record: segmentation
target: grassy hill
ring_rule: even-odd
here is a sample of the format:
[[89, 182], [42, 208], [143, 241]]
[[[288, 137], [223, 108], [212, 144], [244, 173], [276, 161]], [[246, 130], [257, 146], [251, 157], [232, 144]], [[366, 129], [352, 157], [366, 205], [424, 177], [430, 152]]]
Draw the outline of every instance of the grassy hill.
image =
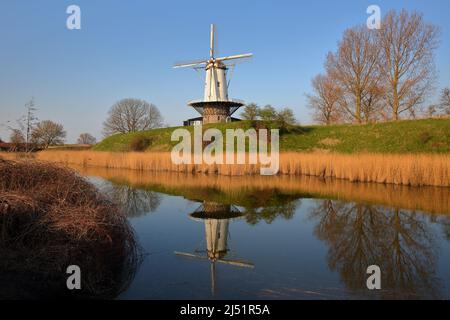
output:
[[[370, 152], [377, 153], [450, 153], [450, 119], [425, 119], [423, 120], [412, 120], [363, 125], [302, 126], [294, 126], [286, 128], [281, 132], [280, 141], [280, 151], [309, 151], [320, 150], [344, 153]], [[118, 134], [107, 138], [96, 145], [93, 149], [99, 151], [116, 151], [120, 152], [137, 150], [144, 151], [169, 151], [177, 142], [170, 141], [172, 131], [177, 128], [164, 128], [147, 131], [127, 134]], [[228, 128], [241, 128], [245, 130], [254, 126], [271, 128], [275, 125], [259, 122], [243, 121], [227, 124], [207, 125], [203, 128], [217, 128], [223, 132]], [[193, 127], [184, 127], [187, 129], [193, 132]]]

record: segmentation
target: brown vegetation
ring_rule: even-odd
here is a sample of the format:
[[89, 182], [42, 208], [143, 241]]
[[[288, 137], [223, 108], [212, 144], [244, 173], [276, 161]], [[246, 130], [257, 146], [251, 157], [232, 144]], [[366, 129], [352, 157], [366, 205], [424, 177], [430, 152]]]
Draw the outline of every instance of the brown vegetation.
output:
[[420, 210], [431, 213], [450, 214], [450, 188], [428, 187], [415, 188], [404, 186], [360, 183], [352, 183], [348, 181], [336, 179], [324, 179], [308, 176], [295, 177], [286, 175], [274, 177], [255, 176], [250, 179], [246, 177], [213, 176], [200, 174], [196, 175], [182, 173], [154, 172], [145, 172], [133, 170], [110, 169], [91, 167], [84, 167], [74, 166], [75, 169], [86, 175], [100, 177], [113, 181], [120, 181], [133, 187], [145, 189], [156, 187], [162, 187], [168, 190], [178, 190], [185, 193], [189, 190], [213, 189], [234, 197], [238, 197], [252, 190], [260, 190], [261, 195], [265, 194], [263, 190], [275, 189], [287, 194], [299, 194], [319, 198], [327, 198], [346, 201], [365, 203], [412, 210]]
[[[427, 96], [433, 90], [432, 85], [435, 78], [434, 53], [438, 45], [439, 28], [426, 22], [421, 14], [402, 10], [401, 12], [389, 11], [381, 22], [382, 27], [378, 30], [370, 30], [365, 26], [356, 26], [345, 31], [336, 51], [328, 53], [325, 65], [326, 74], [315, 77], [312, 82], [313, 94], [308, 95], [308, 103], [314, 114], [314, 118], [324, 124], [348, 122], [359, 123], [392, 120], [398, 120], [403, 116], [416, 117]], [[441, 110], [444, 115], [446, 110]]]
[[[450, 155], [418, 155], [414, 154], [394, 155], [370, 154], [347, 155], [332, 153], [302, 153], [286, 152], [280, 154], [280, 175], [303, 175], [330, 178], [344, 179], [353, 182], [369, 182], [400, 185], [419, 186], [433, 186], [450, 187]], [[190, 173], [204, 173], [234, 176], [251, 175], [260, 175], [259, 165], [176, 165], [172, 163], [169, 152], [138, 153], [139, 152], [121, 153], [86, 151], [48, 151], [36, 153], [36, 158], [41, 160], [88, 167], [97, 167], [146, 171], [155, 171], [162, 172], [166, 171]], [[4, 153], [3, 156], [13, 156]]]
[[32, 143], [42, 148], [46, 149], [53, 145], [62, 145], [66, 136], [66, 133], [62, 125], [49, 120], [45, 120], [38, 123], [33, 130], [31, 135], [32, 137]]
[[342, 105], [343, 93], [341, 88], [338, 84], [336, 80], [331, 77], [328, 73], [327, 75], [317, 75], [311, 82], [314, 94], [308, 94], [307, 96], [309, 109], [310, 107], [314, 113], [313, 116], [315, 121], [328, 125], [340, 122], [343, 115], [340, 106]]
[[[117, 207], [98, 192], [96, 188], [72, 171], [58, 166], [31, 161], [6, 161], [0, 159], [0, 254], [2, 258], [0, 265], [0, 298], [23, 298], [27, 299], [65, 297], [102, 298], [112, 298], [117, 296], [129, 283], [138, 262], [137, 250], [133, 234], [124, 216]], [[82, 290], [69, 291], [66, 286], [66, 268], [71, 265], [78, 265], [82, 271]]]

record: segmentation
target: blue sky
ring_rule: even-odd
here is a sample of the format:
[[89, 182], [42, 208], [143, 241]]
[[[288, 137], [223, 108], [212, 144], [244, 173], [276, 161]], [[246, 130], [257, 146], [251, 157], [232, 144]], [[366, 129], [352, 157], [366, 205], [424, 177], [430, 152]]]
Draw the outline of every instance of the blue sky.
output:
[[[40, 120], [48, 119], [62, 123], [68, 132], [68, 142], [74, 142], [80, 133], [89, 132], [101, 139], [102, 124], [111, 105], [122, 98], [129, 97], [144, 99], [157, 105], [169, 125], [179, 125], [183, 119], [196, 116], [196, 112], [185, 105], [187, 101], [201, 98], [203, 93], [203, 75], [189, 69], [171, 69], [174, 62], [207, 57], [209, 48], [209, 25], [214, 22], [217, 27], [218, 54], [223, 55], [253, 52], [254, 58], [237, 66], [231, 79], [230, 96], [263, 105], [271, 104], [277, 107], [291, 107], [302, 124], [311, 122], [310, 112], [306, 107], [304, 94], [310, 91], [310, 78], [322, 71], [325, 54], [335, 48], [345, 29], [366, 22], [366, 8], [372, 4], [380, 5], [383, 14], [390, 9], [406, 8], [424, 13], [425, 19], [441, 27], [441, 43], [436, 59], [439, 72], [438, 87], [450, 86], [450, 0], [424, 1], [391, 0], [295, 1], [218, 1], [70, 0], [42, 0], [38, 1], [12, 0], [0, 0], [0, 137], [6, 139], [9, 135], [2, 123], [16, 120], [24, 111], [24, 104], [34, 95]], [[66, 8], [72, 4], [80, 5], [82, 13], [82, 29], [70, 31], [66, 27]]]

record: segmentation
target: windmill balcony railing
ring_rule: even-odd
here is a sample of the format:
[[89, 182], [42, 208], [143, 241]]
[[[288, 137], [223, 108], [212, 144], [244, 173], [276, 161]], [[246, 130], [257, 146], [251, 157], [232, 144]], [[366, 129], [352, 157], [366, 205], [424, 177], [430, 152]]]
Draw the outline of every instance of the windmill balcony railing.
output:
[[[237, 99], [228, 99], [226, 100], [218, 100], [217, 102], [227, 102], [239, 104], [245, 105], [245, 102], [243, 100]], [[207, 101], [200, 99], [195, 99], [197, 100], [192, 100], [188, 102], [189, 105], [193, 104], [204, 103], [215, 102], [217, 101]]]

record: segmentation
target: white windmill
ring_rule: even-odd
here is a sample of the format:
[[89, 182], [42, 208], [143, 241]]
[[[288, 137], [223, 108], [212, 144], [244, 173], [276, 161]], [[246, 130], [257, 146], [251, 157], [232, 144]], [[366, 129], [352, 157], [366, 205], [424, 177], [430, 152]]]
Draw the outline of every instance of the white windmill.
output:
[[244, 58], [251, 58], [252, 53], [228, 56], [215, 58], [215, 28], [213, 24], [211, 25], [210, 46], [210, 55], [209, 59], [190, 62], [175, 65], [174, 68], [192, 67], [195, 69], [203, 68], [206, 72], [204, 94], [203, 100], [190, 102], [189, 105], [195, 109], [202, 115], [203, 124], [227, 122], [231, 120], [231, 115], [244, 105], [243, 101], [230, 99], [229, 100], [228, 91], [227, 73], [229, 66], [224, 62]]

